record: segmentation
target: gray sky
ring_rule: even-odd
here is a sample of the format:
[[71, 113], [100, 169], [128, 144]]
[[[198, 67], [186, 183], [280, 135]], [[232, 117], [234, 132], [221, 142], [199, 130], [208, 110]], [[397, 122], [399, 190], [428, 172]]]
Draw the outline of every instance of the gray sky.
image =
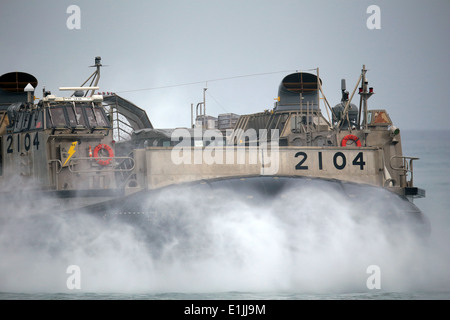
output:
[[[402, 129], [447, 129], [450, 115], [448, 102], [450, 11], [450, 0], [417, 1], [413, 0], [380, 1], [350, 0], [188, 0], [113, 1], [99, 0], [74, 1], [56, 0], [48, 1], [0, 0], [0, 74], [15, 71], [32, 73], [40, 81], [35, 95], [41, 98], [43, 85], [54, 94], [67, 95], [57, 90], [59, 86], [80, 86], [94, 70], [88, 66], [93, 64], [95, 56], [101, 56], [103, 65], [99, 91], [114, 91], [146, 110], [155, 127], [190, 126], [190, 104], [202, 101], [202, 88], [207, 85], [207, 113], [214, 116], [227, 112], [242, 114], [257, 112], [272, 108], [279, 83], [289, 71], [313, 69], [318, 67], [327, 99], [333, 106], [340, 101], [340, 79], [346, 78], [348, 91], [353, 91], [363, 63], [369, 70], [367, 76], [376, 93], [369, 101], [369, 108], [386, 108], [395, 124]], [[365, 23], [372, 13], [365, 13], [369, 5], [379, 5], [381, 29], [370, 30]], [[72, 3], [80, 7], [80, 29], [68, 29], [66, 22], [73, 14], [65, 12]], [[263, 73], [271, 74], [216, 81], [204, 82], [208, 80]], [[170, 86], [201, 81], [197, 84], [150, 90], [130, 91], [132, 90]], [[353, 102], [360, 104], [357, 96]]]

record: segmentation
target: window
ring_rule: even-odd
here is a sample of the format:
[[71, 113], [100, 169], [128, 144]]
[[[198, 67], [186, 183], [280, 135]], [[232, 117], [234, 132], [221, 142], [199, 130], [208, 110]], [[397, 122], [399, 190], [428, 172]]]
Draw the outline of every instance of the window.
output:
[[101, 127], [108, 127], [110, 126], [105, 114], [102, 109], [98, 108], [95, 108], [94, 110], [98, 125]]
[[30, 130], [36, 130], [43, 129], [43, 111], [41, 110], [36, 110], [31, 113], [30, 120]]
[[71, 127], [75, 127], [78, 125], [77, 118], [75, 112], [75, 107], [71, 105], [68, 105], [66, 108], [67, 113], [69, 122], [69, 126]]
[[79, 125], [86, 126], [86, 121], [84, 116], [83, 111], [81, 106], [76, 106], [75, 110], [76, 112], [76, 118]]
[[30, 112], [25, 112], [23, 116], [22, 121], [21, 130], [23, 131], [27, 131], [29, 129], [30, 119], [31, 115]]
[[52, 107], [54, 108], [50, 108], [50, 112], [52, 124], [52, 127], [66, 127], [66, 121], [63, 108], [61, 107]]
[[14, 124], [14, 132], [20, 132], [23, 120], [24, 114], [23, 112], [18, 112], [16, 116], [16, 118]]
[[93, 128], [97, 127], [97, 123], [93, 112], [92, 108], [88, 107], [86, 108], [85, 108], [87, 119], [88, 117], [88, 122], [90, 127]]

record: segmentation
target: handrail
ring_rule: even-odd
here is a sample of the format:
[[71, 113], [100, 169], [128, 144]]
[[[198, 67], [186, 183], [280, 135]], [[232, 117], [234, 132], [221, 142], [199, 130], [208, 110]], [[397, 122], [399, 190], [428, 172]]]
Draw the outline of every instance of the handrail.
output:
[[[58, 170], [56, 170], [57, 175], [58, 174], [62, 171], [63, 165], [61, 161], [62, 160], [56, 159], [52, 159], [48, 160], [48, 162], [49, 164], [53, 162], [59, 163], [60, 167], [60, 169]], [[57, 167], [56, 169], [58, 169]]]
[[[414, 186], [413, 181], [413, 161], [415, 160], [419, 160], [419, 158], [415, 157], [399, 156], [393, 155], [390, 159], [389, 163], [392, 169], [395, 170], [399, 171], [403, 171], [405, 176], [405, 178], [408, 173], [410, 173], [410, 180], [405, 182], [409, 188]], [[398, 167], [394, 167], [392, 164], [392, 159], [401, 159], [402, 161], [402, 166]]]
[[[55, 171], [56, 172], [52, 173], [52, 177], [54, 180], [55, 187], [57, 188], [58, 184], [58, 174], [62, 171], [63, 165], [61, 161], [62, 160], [56, 159], [50, 159], [49, 161], [48, 159], [48, 164], [56, 163], [55, 164]], [[58, 163], [59, 165], [59, 170], [58, 167]]]
[[[134, 170], [135, 166], [135, 162], [133, 158], [124, 156], [118, 157], [106, 157], [98, 156], [96, 157], [87, 157], [71, 158], [68, 163], [68, 167], [70, 172], [75, 173], [82, 173], [103, 172], [129, 172]], [[92, 170], [74, 170], [73, 166], [75, 165], [74, 161], [79, 161], [77, 160], [86, 161], [95, 161], [101, 159], [106, 159], [104, 160], [110, 159], [114, 162], [111, 163], [113, 164], [112, 168], [108, 167], [104, 167], [103, 166], [101, 170], [95, 168]], [[120, 160], [118, 159], [127, 160], [131, 160], [132, 166], [129, 168], [118, 168], [117, 165], [116, 160]]]

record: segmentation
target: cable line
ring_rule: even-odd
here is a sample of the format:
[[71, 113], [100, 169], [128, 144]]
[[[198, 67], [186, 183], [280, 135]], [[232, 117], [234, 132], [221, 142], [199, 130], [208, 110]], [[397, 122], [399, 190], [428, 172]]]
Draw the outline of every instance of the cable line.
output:
[[283, 70], [285, 71], [280, 71], [261, 73], [257, 73], [244, 75], [240, 75], [231, 77], [226, 77], [207, 80], [192, 82], [179, 84], [162, 86], [156, 87], [145, 88], [129, 90], [120, 91], [116, 91], [116, 93], [126, 93], [144, 91], [154, 90], [161, 89], [178, 87], [205, 83], [217, 81], [229, 80], [234, 79], [241, 78], [258, 76], [274, 74], [280, 73], [297, 72], [299, 71], [297, 70]]

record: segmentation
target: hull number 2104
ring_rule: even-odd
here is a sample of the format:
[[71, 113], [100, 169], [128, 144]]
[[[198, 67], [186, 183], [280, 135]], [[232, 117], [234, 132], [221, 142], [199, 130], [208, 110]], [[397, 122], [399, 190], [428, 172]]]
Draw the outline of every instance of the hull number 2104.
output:
[[[333, 155], [332, 162], [334, 166], [337, 170], [343, 170], [347, 165], [347, 158], [345, 154], [341, 152], [337, 152]], [[308, 160], [308, 154], [302, 151], [295, 153], [295, 158], [299, 158], [299, 160], [295, 167], [296, 170], [309, 170]], [[363, 152], [359, 152], [352, 160], [351, 164], [354, 166], [358, 166], [360, 170], [364, 170], [365, 164]], [[323, 164], [324, 166], [322, 153], [320, 150], [317, 155], [318, 170], [323, 170]]]

